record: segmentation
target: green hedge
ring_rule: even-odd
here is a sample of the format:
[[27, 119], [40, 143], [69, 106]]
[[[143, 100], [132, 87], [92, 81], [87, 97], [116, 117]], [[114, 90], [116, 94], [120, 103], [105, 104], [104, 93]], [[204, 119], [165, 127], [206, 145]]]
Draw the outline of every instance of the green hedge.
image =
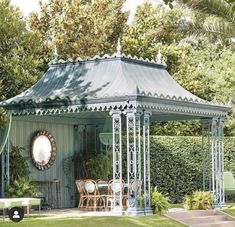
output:
[[233, 172], [234, 178], [235, 176], [235, 137], [226, 137], [224, 141], [224, 165], [225, 171], [229, 171]]
[[[181, 202], [183, 197], [187, 194], [191, 194], [194, 190], [202, 190], [202, 160], [201, 137], [169, 137], [151, 136], [151, 183], [153, 186], [157, 186], [158, 191], [162, 192], [164, 194], [168, 194], [173, 203]], [[233, 171], [235, 175], [235, 137], [230, 137], [225, 139], [225, 170]]]

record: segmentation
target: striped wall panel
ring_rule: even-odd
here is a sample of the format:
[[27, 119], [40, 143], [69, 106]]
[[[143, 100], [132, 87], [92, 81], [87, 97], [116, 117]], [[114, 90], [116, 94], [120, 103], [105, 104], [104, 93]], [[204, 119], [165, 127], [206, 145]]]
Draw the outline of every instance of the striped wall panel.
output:
[[[45, 197], [50, 196], [49, 200], [51, 207], [56, 207], [58, 202], [61, 203], [62, 207], [75, 207], [76, 191], [74, 180], [74, 165], [71, 165], [71, 158], [74, 152], [74, 126], [65, 124], [53, 124], [36, 122], [18, 121], [13, 121], [10, 135], [10, 139], [13, 145], [23, 147], [25, 148], [25, 152], [23, 155], [29, 158], [28, 162], [30, 167], [30, 180], [35, 181], [44, 181], [43, 185]], [[53, 165], [47, 170], [41, 171], [36, 168], [33, 164], [31, 160], [30, 153], [30, 146], [32, 135], [36, 130], [46, 130], [52, 133], [55, 139], [57, 147], [57, 152], [56, 159]], [[57, 201], [56, 190], [56, 183], [45, 183], [45, 181], [53, 181], [57, 179], [60, 183], [60, 191], [59, 195], [60, 201]], [[52, 187], [48, 187], [49, 184]], [[48, 188], [51, 189], [48, 192]]]

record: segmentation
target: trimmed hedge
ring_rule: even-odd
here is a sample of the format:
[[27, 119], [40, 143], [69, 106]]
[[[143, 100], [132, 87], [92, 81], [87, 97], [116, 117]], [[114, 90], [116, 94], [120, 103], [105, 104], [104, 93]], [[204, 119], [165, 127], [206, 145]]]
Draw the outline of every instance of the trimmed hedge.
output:
[[224, 167], [225, 171], [229, 171], [233, 172], [233, 176], [235, 177], [235, 137], [226, 137], [224, 141]]
[[[202, 158], [201, 137], [170, 137], [152, 136], [151, 138], [151, 183], [153, 186], [157, 186], [157, 190], [164, 194], [168, 195], [173, 203], [182, 202], [183, 197], [187, 194], [190, 194], [194, 191], [198, 190], [202, 190]], [[230, 137], [225, 139], [225, 157], [225, 170], [233, 171], [235, 175], [235, 137]]]

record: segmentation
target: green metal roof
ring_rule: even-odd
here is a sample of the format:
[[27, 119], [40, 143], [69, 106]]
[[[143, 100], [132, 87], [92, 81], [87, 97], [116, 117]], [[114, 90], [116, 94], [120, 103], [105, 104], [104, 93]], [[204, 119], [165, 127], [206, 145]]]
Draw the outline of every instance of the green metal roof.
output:
[[97, 56], [91, 59], [90, 58], [83, 60], [81, 59], [64, 61], [60, 60], [52, 63], [48, 70], [38, 82], [26, 91], [12, 98], [0, 103], [0, 106], [19, 114], [27, 113], [34, 114], [40, 113], [65, 112], [78, 112], [83, 108], [93, 110], [134, 107], [164, 110], [172, 112], [187, 112], [193, 114], [200, 113], [202, 116], [207, 115], [225, 115], [231, 108], [223, 105], [209, 103], [192, 94], [179, 85], [168, 73], [165, 66], [152, 61], [134, 58], [130, 56], [120, 55], [116, 55], [110, 56], [106, 55], [102, 57]]

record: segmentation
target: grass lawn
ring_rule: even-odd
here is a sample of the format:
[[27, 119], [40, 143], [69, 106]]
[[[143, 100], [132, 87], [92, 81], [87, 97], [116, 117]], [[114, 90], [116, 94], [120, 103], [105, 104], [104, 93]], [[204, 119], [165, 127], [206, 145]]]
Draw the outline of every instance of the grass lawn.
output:
[[227, 208], [225, 209], [223, 209], [223, 211], [229, 214], [230, 214], [230, 215], [235, 217], [235, 202], [226, 202]]
[[184, 205], [181, 203], [177, 203], [179, 204], [171, 204], [171, 208], [184, 208]]
[[154, 216], [142, 217], [90, 217], [68, 218], [45, 218], [47, 217], [39, 218], [24, 218], [20, 223], [15, 223], [10, 221], [6, 221], [1, 223], [1, 227], [13, 226], [22, 227], [79, 227], [91, 227], [89, 226], [96, 227], [118, 227], [116, 226], [125, 227], [152, 227], [156, 226], [163, 227], [182, 227], [185, 226], [168, 218], [163, 216], [153, 215]]
[[229, 214], [230, 214], [230, 215], [235, 217], [235, 208], [231, 209], [227, 209], [223, 210], [225, 212]]

